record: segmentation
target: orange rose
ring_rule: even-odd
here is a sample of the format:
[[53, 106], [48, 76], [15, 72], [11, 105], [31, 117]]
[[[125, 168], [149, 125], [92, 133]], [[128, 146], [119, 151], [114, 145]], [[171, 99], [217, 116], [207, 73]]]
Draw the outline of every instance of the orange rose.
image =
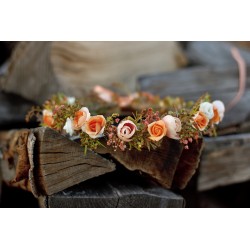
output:
[[85, 129], [84, 126], [86, 121], [90, 118], [90, 113], [88, 109], [89, 108], [84, 107], [79, 110], [80, 111], [75, 112], [75, 116], [73, 122], [73, 126], [75, 130], [80, 130], [81, 128], [84, 132]]
[[150, 135], [150, 137], [149, 138], [154, 141], [158, 141], [163, 138], [166, 134], [167, 130], [165, 123], [161, 120], [157, 121], [156, 121], [148, 125], [148, 131]]
[[85, 132], [92, 138], [98, 138], [103, 136], [104, 128], [105, 130], [106, 121], [103, 115], [96, 115], [98, 116], [94, 116], [90, 117], [90, 119], [86, 121], [85, 126]]
[[194, 117], [193, 118], [194, 121], [196, 126], [197, 126], [200, 131], [203, 131], [207, 126], [209, 122], [209, 120], [207, 116], [201, 111], [198, 111]]
[[43, 122], [46, 126], [51, 127], [53, 126], [54, 122], [53, 114], [52, 111], [48, 110], [44, 109], [46, 110], [43, 110]]

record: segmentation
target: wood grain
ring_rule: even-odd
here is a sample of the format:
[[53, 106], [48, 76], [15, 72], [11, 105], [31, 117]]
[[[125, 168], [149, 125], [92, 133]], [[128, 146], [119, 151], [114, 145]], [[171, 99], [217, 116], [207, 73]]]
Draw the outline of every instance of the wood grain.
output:
[[167, 208], [176, 207], [180, 208], [185, 206], [185, 200], [181, 196], [174, 193], [173, 192], [158, 186], [154, 184], [139, 180], [132, 177], [130, 178], [121, 178], [111, 179], [104, 176], [103, 177], [95, 178], [58, 193], [46, 197], [43, 206], [51, 208], [127, 208]]
[[[187, 100], [196, 100], [203, 94], [207, 92], [210, 94], [213, 100], [220, 99], [227, 105], [237, 93], [238, 85], [238, 68], [233, 66], [227, 66], [205, 67], [199, 66], [176, 71], [176, 72], [158, 75], [141, 77], [139, 80], [139, 85], [141, 89], [163, 97], [168, 95], [173, 96], [179, 96]], [[239, 103], [225, 114], [223, 121], [219, 127], [223, 129], [234, 126], [238, 127], [242, 124], [250, 120], [250, 76], [247, 76], [246, 91]], [[250, 65], [246, 70], [250, 71]]]
[[195, 173], [199, 165], [202, 152], [203, 148], [203, 139], [199, 139], [196, 141], [191, 142], [193, 143], [189, 143], [189, 149], [187, 150], [183, 150], [177, 167], [175, 173], [173, 181], [173, 187], [180, 189], [184, 189], [187, 185], [190, 180]]
[[111, 147], [106, 149], [100, 148], [98, 152], [104, 154], [108, 153], [129, 170], [133, 171], [137, 170], [143, 173], [148, 175], [164, 187], [171, 188], [175, 172], [180, 158], [183, 150], [183, 146], [176, 140], [170, 139], [166, 137], [162, 141], [161, 147], [156, 150], [151, 150], [150, 152], [145, 148], [140, 151], [134, 149], [130, 150], [122, 151], [118, 150], [114, 152]]
[[34, 147], [34, 163], [35, 167], [33, 171], [36, 178], [37, 188], [41, 194], [47, 194], [49, 195], [86, 180], [115, 170], [115, 164], [111, 162], [91, 151], [88, 151], [86, 155], [84, 155], [82, 147], [77, 143], [70, 140], [51, 129], [47, 128], [39, 128], [33, 130], [36, 140]]
[[200, 170], [198, 180], [198, 190], [202, 191], [210, 189], [217, 187], [222, 186], [238, 183], [250, 180], [250, 154], [249, 156], [250, 148], [250, 133], [244, 134], [221, 136], [214, 138], [205, 138], [205, 147], [202, 156]]
[[[10, 60], [8, 72], [3, 81], [4, 89], [8, 92], [15, 93], [23, 97], [41, 104], [53, 94], [59, 91], [71, 96], [84, 97], [96, 85], [101, 85], [112, 88], [120, 93], [126, 94], [130, 91], [136, 91], [136, 80], [139, 75], [156, 73], [168, 71], [172, 71], [187, 64], [185, 56], [177, 42], [20, 42], [16, 47]], [[32, 89], [32, 91], [27, 91], [27, 89]]]
[[[0, 133], [1, 142], [0, 146], [4, 153], [3, 159], [1, 163], [1, 167], [3, 172], [3, 179], [7, 184], [14, 185], [32, 191], [35, 196], [52, 194], [91, 178], [110, 172], [115, 170], [115, 164], [108, 160], [91, 151], [84, 155], [82, 147], [78, 143], [74, 142], [54, 131], [48, 128], [39, 128], [30, 130], [19, 130]], [[29, 131], [29, 135], [22, 139], [23, 133]]]

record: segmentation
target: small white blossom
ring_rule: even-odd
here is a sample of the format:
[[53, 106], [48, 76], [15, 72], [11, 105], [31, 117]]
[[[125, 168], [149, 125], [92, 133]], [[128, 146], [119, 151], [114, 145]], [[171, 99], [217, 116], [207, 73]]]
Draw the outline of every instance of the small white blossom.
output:
[[74, 131], [73, 127], [73, 123], [71, 119], [69, 118], [67, 118], [66, 122], [63, 128], [66, 132], [67, 133], [71, 136], [73, 135]]
[[204, 102], [200, 104], [200, 106], [199, 111], [203, 112], [207, 117], [208, 119], [212, 119], [214, 116], [213, 108], [213, 104], [212, 104], [208, 102]]
[[73, 97], [67, 97], [67, 102], [69, 105], [73, 105], [75, 103], [75, 99], [77, 98]]

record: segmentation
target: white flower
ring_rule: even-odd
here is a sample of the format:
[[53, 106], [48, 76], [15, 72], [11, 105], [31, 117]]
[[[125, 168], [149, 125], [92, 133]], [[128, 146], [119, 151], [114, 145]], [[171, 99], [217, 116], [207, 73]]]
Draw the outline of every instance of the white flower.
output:
[[75, 97], [67, 97], [67, 102], [69, 105], [73, 105], [75, 102]]
[[117, 134], [120, 139], [126, 142], [127, 142], [131, 141], [134, 134], [137, 129], [136, 125], [131, 121], [129, 120], [124, 120], [118, 125], [117, 130]]
[[223, 120], [225, 109], [224, 103], [222, 101], [218, 100], [217, 100], [212, 103], [214, 110], [216, 113], [216, 119], [214, 119], [214, 123], [218, 124], [219, 122]]
[[161, 119], [165, 122], [165, 124], [167, 129], [166, 136], [173, 139], [180, 139], [178, 134], [177, 133], [181, 131], [181, 122], [179, 118], [171, 116], [172, 115], [167, 115]]
[[66, 132], [67, 133], [71, 136], [73, 135], [74, 131], [73, 127], [73, 123], [72, 119], [68, 118], [67, 118], [66, 122], [63, 128]]
[[200, 104], [200, 106], [199, 111], [203, 112], [207, 117], [208, 119], [212, 119], [214, 117], [213, 104], [212, 104], [208, 102], [204, 102]]

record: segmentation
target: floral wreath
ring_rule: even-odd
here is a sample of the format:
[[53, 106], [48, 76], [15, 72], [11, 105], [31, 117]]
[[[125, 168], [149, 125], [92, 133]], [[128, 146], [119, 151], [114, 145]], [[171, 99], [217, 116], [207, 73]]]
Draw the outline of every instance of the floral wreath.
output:
[[[209, 94], [205, 94], [198, 99], [195, 103], [191, 102], [185, 102], [180, 98], [174, 98], [170, 97], [160, 98], [144, 92], [137, 92], [125, 97], [120, 96], [111, 91], [97, 85], [94, 90], [94, 95], [90, 96], [90, 99], [82, 103], [74, 97], [68, 97], [63, 94], [54, 95], [51, 99], [46, 101], [42, 107], [33, 107], [31, 111], [26, 115], [26, 120], [30, 120], [32, 116], [35, 116], [42, 126], [49, 127], [63, 134], [80, 137], [81, 144], [84, 148], [85, 154], [88, 149], [95, 150], [99, 146], [107, 146], [112, 147], [114, 151], [119, 150], [123, 151], [134, 148], [140, 151], [143, 148], [154, 149], [159, 148], [164, 137], [176, 140], [183, 144], [185, 149], [189, 148], [188, 144], [191, 143], [206, 134], [212, 135], [216, 135], [216, 125], [223, 120], [225, 109], [224, 103], [219, 100], [211, 101]], [[124, 110], [135, 110], [132, 105], [139, 107], [148, 102], [152, 107], [143, 109], [139, 112], [137, 111], [130, 115], [125, 117], [117, 112], [104, 116], [110, 110], [110, 105], [116, 108], [116, 110], [125, 113]], [[98, 113], [99, 109], [93, 103], [93, 96], [99, 103], [103, 113]], [[93, 110], [87, 108], [92, 105]]]

